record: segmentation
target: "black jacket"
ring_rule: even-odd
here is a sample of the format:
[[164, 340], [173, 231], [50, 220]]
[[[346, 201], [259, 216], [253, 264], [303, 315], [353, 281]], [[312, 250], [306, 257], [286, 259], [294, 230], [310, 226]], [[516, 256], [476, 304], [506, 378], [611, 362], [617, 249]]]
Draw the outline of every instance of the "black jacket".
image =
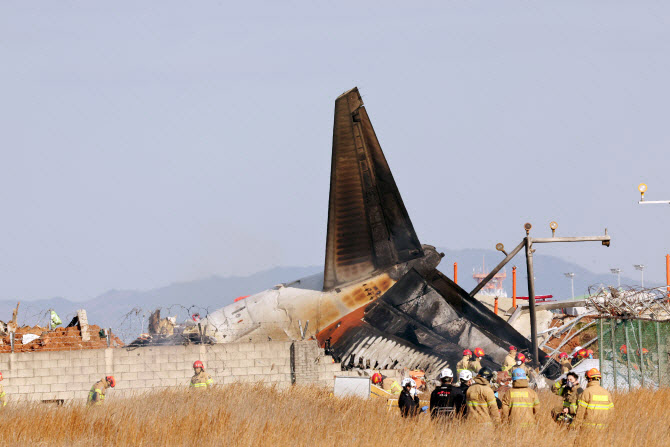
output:
[[418, 396], [411, 397], [410, 393], [405, 389], [403, 389], [400, 395], [398, 400], [398, 404], [400, 411], [402, 417], [413, 417], [419, 414], [419, 407], [420, 401]]
[[430, 401], [430, 410], [431, 418], [435, 418], [439, 416], [445, 416], [453, 414], [454, 410], [452, 393], [453, 387], [450, 383], [447, 385], [441, 385], [435, 388], [431, 394]]
[[452, 406], [454, 407], [454, 411], [455, 415], [460, 416], [464, 416], [467, 412], [466, 397], [466, 393], [469, 387], [463, 384], [460, 385], [460, 386], [452, 388], [451, 399], [452, 397]]

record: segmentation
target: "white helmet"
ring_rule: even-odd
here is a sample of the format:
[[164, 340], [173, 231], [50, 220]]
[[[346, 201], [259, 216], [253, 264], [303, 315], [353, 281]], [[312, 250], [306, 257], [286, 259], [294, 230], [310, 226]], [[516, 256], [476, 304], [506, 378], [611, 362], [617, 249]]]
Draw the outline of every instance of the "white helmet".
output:
[[451, 369], [447, 368], [445, 368], [439, 373], [438, 378], [439, 379], [449, 378], [453, 378], [453, 373]]
[[473, 376], [473, 373], [469, 370], [464, 370], [459, 373], [459, 379], [463, 381], [467, 381], [472, 380]]
[[416, 383], [413, 379], [409, 378], [404, 378], [402, 381], [402, 385], [401, 383], [402, 388], [404, 388], [408, 385], [409, 385], [413, 388], [416, 387]]

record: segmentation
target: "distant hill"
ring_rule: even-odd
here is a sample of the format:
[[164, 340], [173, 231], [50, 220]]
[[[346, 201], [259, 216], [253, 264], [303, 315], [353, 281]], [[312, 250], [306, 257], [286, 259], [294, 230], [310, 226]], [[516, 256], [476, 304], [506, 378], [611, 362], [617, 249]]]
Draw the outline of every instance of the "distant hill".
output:
[[[75, 314], [77, 309], [86, 308], [90, 323], [110, 328], [128, 342], [146, 330], [149, 313], [160, 307], [162, 316], [176, 315], [180, 321], [197, 312], [204, 317], [208, 312], [232, 303], [236, 297], [253, 294], [283, 282], [287, 282], [323, 271], [321, 266], [303, 267], [278, 267], [244, 277], [223, 277], [215, 276], [193, 281], [176, 283], [163, 287], [144, 291], [136, 290], [110, 290], [88, 301], [74, 302], [61, 297], [22, 302], [19, 311], [19, 324], [39, 324], [45, 327], [48, 323], [48, 310], [54, 308], [66, 325]], [[580, 266], [553, 256], [535, 255], [536, 294], [552, 294], [559, 299], [570, 299], [570, 281], [563, 276], [563, 272], [575, 272], [575, 296], [586, 294], [588, 286], [600, 283], [615, 284], [616, 276], [609, 274], [595, 274]], [[439, 269], [449, 277], [453, 277], [453, 262], [459, 262], [459, 284], [469, 291], [476, 285], [472, 277], [473, 269], [481, 269], [484, 256], [488, 270], [503, 258], [501, 253], [490, 250], [442, 250], [446, 254]], [[510, 297], [512, 284], [512, 265], [518, 265], [518, 292], [520, 296], [527, 295], [525, 261], [524, 255], [520, 253], [506, 268], [507, 273], [506, 288]], [[16, 301], [0, 301], [0, 320], [10, 320]], [[622, 284], [635, 284], [633, 280], [622, 277]]]

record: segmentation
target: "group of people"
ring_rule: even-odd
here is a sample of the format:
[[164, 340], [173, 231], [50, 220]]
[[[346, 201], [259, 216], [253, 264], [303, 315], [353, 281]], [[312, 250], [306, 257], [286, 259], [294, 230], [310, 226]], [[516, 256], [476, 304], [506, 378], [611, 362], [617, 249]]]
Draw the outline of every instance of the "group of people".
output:
[[[429, 410], [432, 419], [465, 418], [474, 422], [495, 424], [506, 423], [528, 426], [536, 424], [539, 415], [540, 401], [536, 392], [530, 387], [528, 376], [529, 371], [523, 354], [518, 353], [514, 346], [510, 346], [510, 352], [503, 364], [502, 371], [495, 373], [486, 367], [480, 367], [475, 376], [470, 368], [472, 362], [479, 361], [483, 355], [477, 356], [479, 348], [475, 349], [476, 360], [472, 360], [470, 350], [464, 350], [464, 357], [458, 364], [458, 376], [454, 377], [453, 371], [447, 367], [438, 374], [439, 385], [431, 392]], [[553, 384], [552, 391], [563, 399], [562, 405], [551, 410], [552, 416], [555, 421], [578, 427], [604, 428], [607, 424], [614, 407], [611, 395], [608, 391], [600, 386], [601, 373], [595, 367], [586, 372], [587, 387], [583, 390], [579, 385], [579, 376], [569, 368], [565, 378]], [[414, 379], [408, 378], [402, 381], [402, 389], [398, 401], [401, 416], [409, 418], [417, 415], [421, 412], [419, 398]], [[562, 368], [566, 362], [572, 366], [567, 355], [560, 357]]]

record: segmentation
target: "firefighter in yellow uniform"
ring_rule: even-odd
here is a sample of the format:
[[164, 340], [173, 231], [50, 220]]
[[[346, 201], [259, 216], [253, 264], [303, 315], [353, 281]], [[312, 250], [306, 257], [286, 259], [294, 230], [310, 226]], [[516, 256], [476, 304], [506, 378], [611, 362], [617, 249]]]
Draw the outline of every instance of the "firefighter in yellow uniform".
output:
[[[7, 404], [6, 391], [5, 393], [4, 388], [1, 383], [0, 386], [0, 403], [1, 407], [7, 406], [5, 405]], [[3, 379], [2, 373], [0, 371], [0, 381], [4, 380]]]
[[115, 380], [113, 376], [107, 376], [94, 384], [89, 392], [87, 403], [88, 406], [93, 406], [101, 405], [105, 399], [106, 389], [110, 387], [115, 387]]
[[564, 352], [561, 352], [559, 356], [560, 365], [561, 369], [561, 374], [566, 374], [572, 369], [572, 365], [568, 357], [568, 354]]
[[462, 360], [457, 363], [457, 372], [459, 375], [461, 371], [468, 370], [470, 369], [472, 353], [469, 349], [465, 349], [463, 352], [463, 356]]
[[579, 378], [577, 374], [573, 372], [569, 372], [564, 380], [556, 382], [552, 388], [552, 392], [563, 398], [563, 403], [561, 406], [553, 408], [551, 412], [553, 419], [558, 422], [570, 423], [574, 418], [576, 414], [578, 405], [578, 400], [584, 390], [579, 385]]
[[194, 370], [194, 374], [191, 379], [190, 384], [190, 388], [203, 389], [211, 388], [213, 385], [213, 380], [209, 374], [204, 371], [204, 365], [200, 360], [196, 360], [193, 365]]
[[502, 371], [507, 371], [509, 374], [516, 365], [517, 348], [514, 346], [510, 346], [509, 349], [509, 353], [504, 360], [502, 368]]
[[606, 428], [613, 413], [614, 406], [610, 392], [600, 386], [601, 375], [598, 369], [593, 368], [586, 372], [586, 376], [588, 383], [587, 388], [583, 392], [578, 400], [577, 412], [573, 424], [575, 428], [587, 427], [601, 429]]
[[482, 368], [481, 361], [485, 354], [483, 349], [478, 347], [474, 349], [474, 360], [470, 362], [469, 368], [468, 369], [474, 373], [478, 373]]
[[475, 379], [475, 384], [469, 387], [466, 393], [467, 416], [467, 420], [470, 421], [485, 423], [493, 423], [497, 426], [500, 422], [500, 416], [495, 395], [490, 386], [490, 381], [494, 375], [489, 368], [482, 368]]
[[512, 373], [513, 387], [507, 390], [503, 395], [501, 399], [502, 404], [501, 413], [502, 422], [507, 422], [522, 426], [530, 426], [535, 425], [539, 410], [540, 403], [536, 392], [529, 387], [528, 379], [524, 370], [517, 368]]

